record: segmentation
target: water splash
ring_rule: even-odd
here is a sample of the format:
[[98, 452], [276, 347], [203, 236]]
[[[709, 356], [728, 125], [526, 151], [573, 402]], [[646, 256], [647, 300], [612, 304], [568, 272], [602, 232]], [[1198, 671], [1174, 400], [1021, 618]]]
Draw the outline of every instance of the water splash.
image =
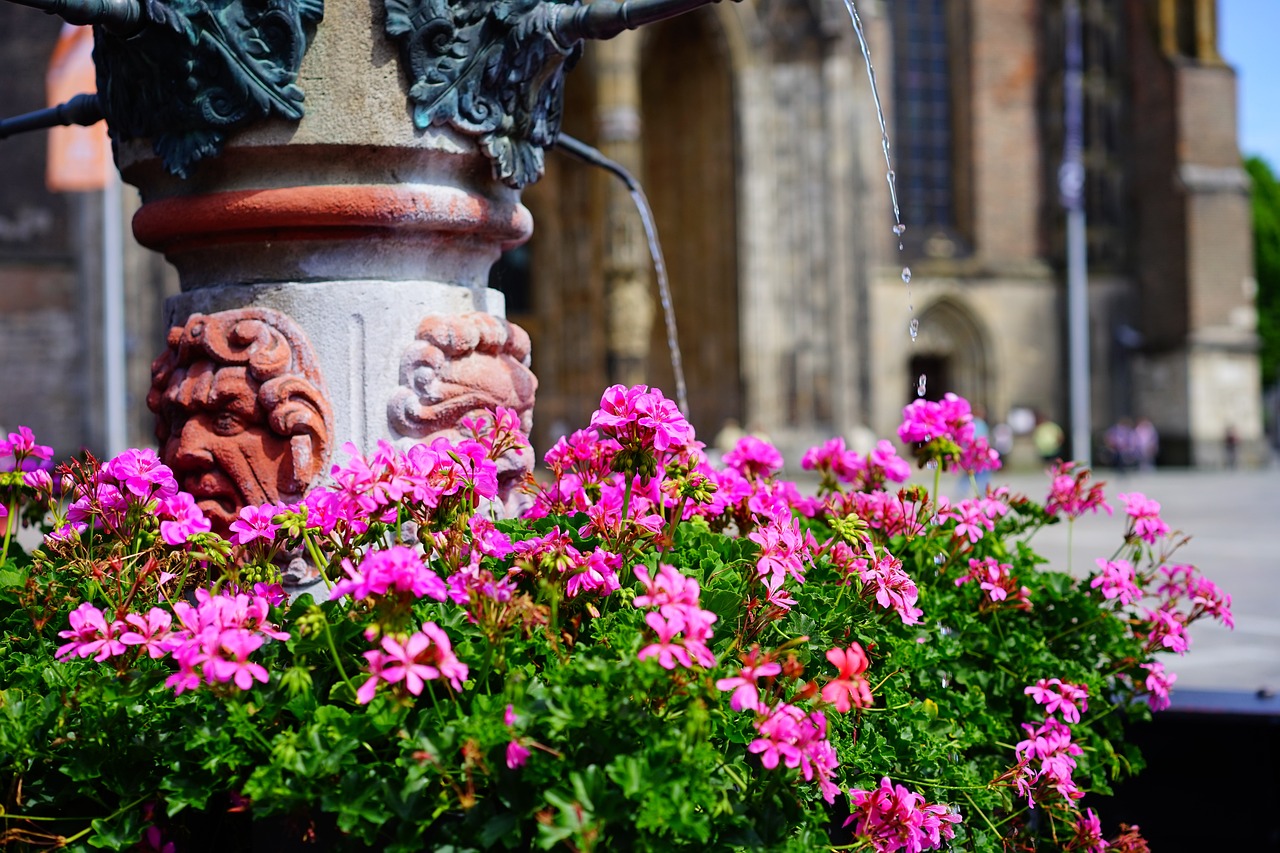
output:
[[658, 285], [660, 299], [665, 322], [667, 340], [676, 387], [675, 391], [677, 405], [687, 419], [690, 415], [682, 356], [679, 345], [674, 311], [666, 265], [658, 238], [656, 224], [650, 203], [639, 185], [629, 186], [630, 194], [640, 213]]

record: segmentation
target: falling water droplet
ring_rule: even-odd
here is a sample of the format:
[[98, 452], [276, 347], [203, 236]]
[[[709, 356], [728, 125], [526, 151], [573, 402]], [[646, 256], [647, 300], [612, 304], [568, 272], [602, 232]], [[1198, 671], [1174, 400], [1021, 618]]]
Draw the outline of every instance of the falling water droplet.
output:
[[926, 468], [929, 470], [933, 470], [937, 468], [938, 464], [936, 460], [929, 460], [926, 464]]
[[911, 339], [914, 343], [918, 337], [919, 329], [919, 323], [918, 318], [912, 317], [909, 328]]
[[901, 223], [897, 223], [893, 228], [893, 232], [896, 236], [901, 237], [905, 233], [907, 226]]
[[917, 389], [916, 389], [918, 397], [925, 397], [927, 381], [926, 375], [922, 373], [918, 378]]
[[942, 565], [945, 561], [945, 557], [941, 554], [936, 554], [934, 558], [935, 565]]
[[901, 277], [904, 283], [910, 283], [912, 275], [911, 271], [909, 267], [904, 267], [901, 274]]

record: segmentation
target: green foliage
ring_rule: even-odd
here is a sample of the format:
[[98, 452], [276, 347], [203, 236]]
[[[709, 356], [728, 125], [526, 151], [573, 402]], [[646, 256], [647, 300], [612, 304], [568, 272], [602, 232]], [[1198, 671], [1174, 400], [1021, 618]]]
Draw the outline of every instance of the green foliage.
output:
[[1257, 157], [1249, 157], [1244, 163], [1252, 182], [1252, 199], [1255, 273], [1258, 286], [1256, 301], [1260, 347], [1259, 357], [1264, 387], [1274, 385], [1280, 378], [1280, 184], [1268, 163]]
[[[1071, 733], [1080, 748], [1073, 784], [1096, 793], [1142, 766], [1123, 742], [1124, 719], [1147, 714], [1142, 668], [1158, 642], [1132, 627], [1133, 613], [1086, 582], [1046, 567], [1024, 540], [1053, 518], [1031, 502], [1002, 496], [991, 530], [974, 541], [917, 489], [897, 494], [904, 521], [896, 530], [844, 511], [804, 519], [804, 583], [789, 583], [790, 607], [768, 603], [761, 582], [765, 546], [700, 519], [664, 525], [670, 536], [644, 534], [623, 550], [619, 591], [569, 596], [556, 565], [519, 556], [482, 558], [481, 566], [501, 578], [514, 563], [514, 593], [499, 606], [473, 596], [465, 606], [424, 596], [409, 603], [408, 624], [438, 624], [468, 669], [460, 689], [430, 677], [418, 696], [390, 683], [364, 694], [373, 635], [392, 636], [392, 598], [348, 596], [316, 604], [308, 594], [270, 614], [290, 638], [266, 643], [252, 657], [271, 674], [265, 684], [208, 683], [179, 694], [166, 685], [175, 665], [134, 648], [99, 660], [56, 654], [72, 608], [82, 600], [111, 608], [112, 589], [128, 591], [133, 613], [162, 598], [183, 560], [199, 563], [197, 576], [238, 555], [202, 533], [198, 550], [168, 549], [153, 536], [128, 538], [135, 559], [9, 554], [0, 568], [0, 787], [3, 839], [15, 847], [134, 849], [147, 830], [184, 848], [271, 825], [334, 850], [815, 850], [856, 842], [841, 826], [847, 808], [792, 766], [767, 767], [758, 752], [763, 715], [733, 708], [718, 682], [754, 660], [778, 663], [781, 673], [758, 681], [763, 702], [824, 715], [840, 788], [870, 790], [885, 776], [962, 815], [953, 846], [984, 851], [1022, 843], [1058, 850], [1075, 836], [1076, 805], [1030, 777], [1014, 746], [1047, 717], [1025, 689], [1052, 677], [1087, 689], [1088, 707]], [[668, 667], [638, 654], [656, 638], [636, 597], [649, 593], [634, 570], [655, 574], [663, 563], [698, 581], [700, 607], [716, 615], [710, 646], [716, 666]], [[918, 590], [919, 621], [877, 600], [878, 587], [837, 553], [841, 544], [869, 563], [897, 558]], [[820, 692], [837, 677], [826, 653], [856, 646], [866, 651], [871, 704], [841, 712]], [[499, 523], [517, 541], [561, 530], [582, 554], [606, 542], [581, 515]], [[467, 516], [450, 513], [449, 529], [420, 534], [428, 564], [445, 576], [455, 555], [440, 545]], [[1013, 586], [1004, 600], [965, 577], [987, 558], [1004, 566]], [[1131, 535], [1122, 546], [1148, 584], [1168, 560]], [[392, 527], [375, 521], [358, 539], [369, 554], [388, 545]], [[33, 595], [62, 590], [54, 615], [36, 607]], [[529, 751], [527, 761], [510, 760], [512, 747]]]

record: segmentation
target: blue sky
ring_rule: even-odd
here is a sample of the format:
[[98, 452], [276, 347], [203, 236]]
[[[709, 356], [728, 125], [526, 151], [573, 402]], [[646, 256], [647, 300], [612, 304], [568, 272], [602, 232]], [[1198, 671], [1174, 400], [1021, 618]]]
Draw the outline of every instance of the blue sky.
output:
[[1280, 42], [1276, 39], [1280, 33], [1280, 0], [1219, 0], [1219, 49], [1224, 58], [1237, 70], [1239, 76], [1240, 118], [1239, 132], [1241, 149], [1247, 155], [1260, 155], [1275, 169], [1280, 167]]

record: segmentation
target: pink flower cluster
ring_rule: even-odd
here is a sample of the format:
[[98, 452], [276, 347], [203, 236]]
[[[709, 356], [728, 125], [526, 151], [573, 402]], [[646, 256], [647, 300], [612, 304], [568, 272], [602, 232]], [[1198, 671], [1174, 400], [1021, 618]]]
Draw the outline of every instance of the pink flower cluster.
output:
[[736, 444], [723, 458], [724, 464], [740, 473], [745, 479], [762, 479], [771, 477], [783, 468], [784, 461], [782, 455], [773, 445], [755, 436], [747, 435], [738, 440]]
[[1161, 505], [1156, 501], [1148, 498], [1142, 493], [1135, 492], [1117, 495], [1125, 504], [1125, 510], [1130, 519], [1130, 535], [1141, 539], [1149, 544], [1153, 544], [1158, 539], [1169, 533], [1169, 527], [1160, 517]]
[[861, 560], [858, 568], [859, 576], [863, 584], [864, 594], [874, 597], [881, 607], [894, 610], [905, 625], [919, 624], [923, 611], [915, 606], [919, 596], [918, 588], [903, 568], [900, 560], [886, 552], [870, 561]]
[[969, 562], [969, 573], [955, 580], [956, 587], [971, 581], [977, 581], [981, 589], [987, 593], [989, 602], [993, 604], [1005, 603], [1017, 609], [1027, 610], [1031, 608], [1028, 587], [1020, 586], [1011, 573], [1012, 568], [1011, 564], [998, 562], [994, 557], [988, 557], [980, 560], [971, 558]]
[[1041, 679], [1034, 685], [1024, 688], [1024, 694], [1031, 696], [1036, 703], [1044, 706], [1046, 715], [1052, 715], [1061, 711], [1062, 719], [1068, 723], [1078, 723], [1082, 712], [1087, 711], [1087, 698], [1088, 692], [1085, 686], [1062, 681], [1055, 679]]
[[193, 535], [210, 531], [211, 525], [190, 494], [180, 491], [172, 471], [151, 449], [129, 449], [102, 465], [87, 482], [76, 483], [71, 486], [72, 501], [67, 510], [66, 523], [49, 536], [54, 542], [72, 539], [82, 534], [93, 524], [122, 533], [132, 511], [160, 519], [159, 528], [162, 540], [172, 546], [183, 546]]
[[1089, 468], [1081, 467], [1076, 463], [1059, 461], [1049, 471], [1052, 481], [1045, 509], [1049, 515], [1065, 515], [1072, 520], [1088, 512], [1096, 513], [1101, 509], [1111, 516], [1112, 508], [1106, 503], [1103, 492], [1103, 483], [1088, 484], [1091, 474]]
[[957, 538], [967, 539], [970, 544], [975, 544], [983, 538], [987, 532], [993, 532], [997, 520], [1007, 514], [1009, 509], [1006, 502], [989, 497], [974, 498], [963, 500], [953, 506], [943, 496], [939, 501], [938, 521], [953, 520], [957, 522], [953, 532]]
[[1102, 572], [1090, 581], [1090, 588], [1101, 588], [1103, 596], [1106, 600], [1118, 599], [1121, 605], [1130, 605], [1140, 600], [1144, 594], [1142, 588], [1137, 584], [1135, 570], [1128, 560], [1109, 560], [1098, 558], [1096, 562]]
[[494, 500], [498, 494], [497, 465], [481, 442], [469, 438], [454, 442], [440, 436], [429, 445], [417, 444], [403, 454], [386, 441], [380, 441], [375, 452], [366, 459], [350, 441], [343, 448], [351, 457], [345, 465], [334, 465], [331, 472], [335, 482], [332, 488], [313, 490], [305, 501], [309, 525], [328, 534], [341, 522], [358, 531], [367, 527], [366, 518], [393, 521], [396, 504], [405, 499], [415, 506], [434, 510], [446, 499], [455, 496], [468, 502], [468, 509], [474, 509], [480, 499]]
[[1177, 675], [1171, 672], [1167, 672], [1163, 664], [1159, 662], [1153, 662], [1140, 665], [1147, 673], [1143, 685], [1146, 689], [1146, 699], [1152, 711], [1162, 711], [1171, 705], [1170, 694], [1173, 684], [1177, 679]]
[[146, 614], [127, 613], [123, 620], [108, 621], [105, 613], [86, 601], [70, 614], [71, 630], [59, 632], [59, 636], [70, 641], [57, 649], [56, 657], [91, 657], [100, 662], [125, 654], [132, 645], [144, 649], [153, 660], [170, 654], [179, 667], [165, 682], [179, 694], [202, 684], [234, 683], [240, 690], [249, 690], [255, 682], [267, 683], [269, 677], [264, 667], [248, 659], [268, 638], [285, 641], [290, 637], [268, 621], [270, 606], [283, 600], [279, 590], [260, 586], [252, 596], [242, 593], [216, 595], [202, 589], [196, 591], [197, 605], [182, 601], [174, 603], [172, 612], [155, 606]]
[[[915, 400], [903, 410], [903, 422], [898, 429], [899, 438], [907, 445], [918, 446], [917, 455], [937, 462], [945, 470], [954, 465], [969, 473], [997, 470], [1000, 466], [1000, 459], [985, 438], [976, 435], [969, 402], [952, 393], [947, 393], [941, 401]], [[954, 447], [945, 447], [939, 442], [950, 442]]]
[[[530, 750], [521, 743], [521, 739], [516, 736], [508, 742], [505, 752], [505, 762], [508, 768], [514, 770], [523, 766], [531, 755]], [[504, 714], [504, 723], [509, 729], [514, 729], [517, 719], [513, 705], [507, 704]]]
[[660, 390], [643, 385], [628, 388], [621, 385], [614, 385], [604, 391], [599, 409], [591, 415], [590, 425], [603, 435], [616, 441], [626, 450], [659, 453], [678, 453], [691, 447], [695, 441], [693, 429], [673, 401], [666, 398]]
[[806, 781], [816, 781], [826, 802], [833, 803], [839, 789], [832, 780], [839, 763], [834, 749], [828, 740], [825, 714], [818, 710], [807, 714], [796, 706], [783, 702], [761, 714], [754, 724], [759, 736], [748, 745], [748, 752], [760, 755], [762, 764], [769, 769], [775, 769], [780, 762], [793, 769], [799, 768]]
[[377, 596], [419, 599], [427, 596], [441, 602], [449, 598], [448, 586], [436, 573], [427, 568], [417, 550], [401, 545], [396, 545], [384, 549], [372, 551], [366, 555], [357, 569], [348, 562], [343, 565], [348, 576], [336, 582], [330, 593], [330, 598], [337, 599], [349, 594], [355, 600]]
[[37, 444], [33, 432], [28, 426], [19, 426], [18, 432], [8, 433], [7, 439], [0, 439], [0, 459], [4, 460], [0, 465], [0, 470], [30, 472], [38, 470], [49, 470], [52, 466], [53, 450], [51, 446]]
[[910, 465], [898, 455], [892, 443], [887, 440], [880, 440], [872, 451], [865, 455], [847, 449], [843, 438], [835, 437], [817, 447], [811, 448], [804, 454], [801, 464], [803, 469], [820, 472], [828, 488], [833, 486], [827, 480], [848, 484], [855, 490], [871, 490], [881, 488], [887, 482], [905, 482], [910, 476]]
[[381, 650], [375, 649], [363, 653], [369, 664], [369, 677], [357, 692], [357, 702], [365, 705], [373, 699], [380, 684], [384, 683], [405, 691], [414, 696], [420, 695], [426, 681], [445, 679], [455, 691], [461, 691], [469, 673], [468, 667], [457, 659], [448, 636], [435, 622], [427, 621], [420, 629], [402, 641], [390, 635], [381, 637]]
[[712, 635], [711, 625], [719, 618], [710, 611], [702, 610], [699, 605], [700, 587], [696, 580], [684, 575], [670, 565], [662, 564], [652, 579], [646, 567], [637, 565], [634, 572], [644, 587], [644, 593], [633, 600], [633, 607], [657, 609], [645, 614], [645, 622], [657, 636], [657, 641], [641, 649], [638, 655], [639, 661], [655, 657], [663, 668], [671, 670], [678, 664], [691, 669], [695, 663], [708, 668], [715, 666], [715, 657], [706, 644]]
[[273, 542], [280, 528], [274, 521], [275, 517], [286, 511], [287, 507], [270, 504], [259, 506], [246, 506], [241, 509], [236, 520], [229, 525], [232, 542], [241, 545], [246, 545], [260, 539], [268, 545]]
[[882, 777], [879, 786], [870, 790], [854, 789], [850, 791], [852, 814], [845, 822], [845, 827], [854, 823], [854, 832], [858, 837], [866, 840], [877, 853], [892, 853], [899, 850], [905, 850], [911, 853], [940, 848], [944, 841], [954, 837], [954, 825], [960, 821], [960, 815], [943, 804], [927, 804], [923, 796], [910, 791], [901, 785], [894, 785], [888, 777]]
[[1072, 775], [1077, 765], [1074, 757], [1083, 754], [1082, 748], [1073, 742], [1070, 727], [1050, 715], [1041, 726], [1022, 724], [1028, 737], [1016, 745], [1015, 750], [1019, 763], [1014, 785], [1020, 794], [1027, 797], [1029, 806], [1035, 807], [1038, 799], [1041, 803], [1051, 790], [1070, 801], [1085, 796], [1073, 780]]
[[746, 710], [764, 712], [765, 706], [761, 701], [758, 682], [763, 678], [774, 678], [782, 672], [782, 666], [775, 661], [767, 659], [758, 663], [759, 657], [755, 650], [747, 657], [738, 675], [716, 680], [716, 688], [722, 691], [733, 691], [730, 700], [731, 708], [738, 711]]
[[571, 598], [590, 593], [606, 596], [620, 589], [620, 581], [616, 573], [623, 563], [620, 556], [598, 547], [585, 554], [574, 546], [569, 533], [563, 531], [557, 526], [546, 534], [514, 543], [517, 567], [524, 571], [540, 572], [564, 580], [566, 597]]
[[1086, 810], [1086, 814], [1079, 816], [1076, 823], [1074, 836], [1067, 845], [1065, 849], [1069, 851], [1084, 851], [1084, 853], [1101, 853], [1110, 846], [1103, 836], [1100, 820], [1091, 808]]

